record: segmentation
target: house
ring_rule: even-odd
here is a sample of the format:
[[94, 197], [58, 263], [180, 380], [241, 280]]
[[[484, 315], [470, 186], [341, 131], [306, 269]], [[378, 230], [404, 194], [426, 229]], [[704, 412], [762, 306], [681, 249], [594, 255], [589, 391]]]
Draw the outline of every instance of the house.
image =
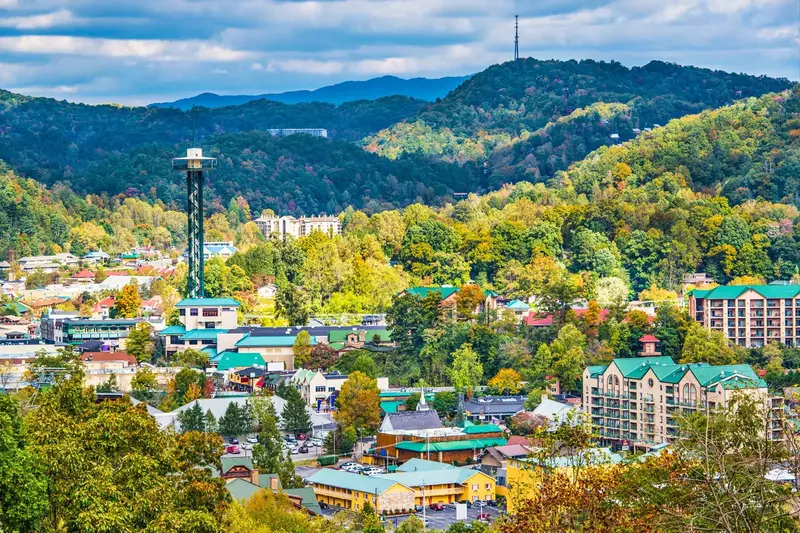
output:
[[140, 308], [143, 316], [155, 315], [159, 315], [161, 312], [162, 303], [163, 303], [161, 296], [156, 296], [149, 299], [142, 300]]
[[262, 490], [268, 490], [274, 493], [285, 495], [292, 505], [313, 515], [321, 515], [321, 510], [315, 494], [313, 488], [284, 489], [281, 485], [279, 477], [275, 474], [260, 474], [257, 484], [243, 477], [227, 478], [226, 488], [233, 499], [246, 503], [258, 492]]
[[70, 276], [70, 281], [80, 283], [93, 283], [95, 278], [95, 274], [87, 269], [83, 269], [78, 272]]
[[515, 299], [505, 305], [505, 309], [513, 312], [514, 316], [520, 320], [526, 316], [527, 316], [531, 309], [528, 304], [517, 299]]
[[554, 431], [561, 425], [565, 423], [569, 423], [575, 426], [583, 421], [580, 408], [569, 404], [556, 401], [543, 397], [539, 405], [533, 410], [533, 414], [546, 418], [549, 423], [549, 430]]
[[152, 276], [113, 275], [110, 275], [96, 286], [98, 290], [104, 290], [119, 291], [125, 286], [135, 282], [140, 287], [149, 287], [156, 278]]
[[273, 283], [270, 283], [258, 288], [257, 293], [260, 298], [269, 299], [273, 299], [277, 292], [277, 286]]
[[106, 263], [111, 257], [101, 249], [90, 252], [80, 258], [84, 263], [91, 264]]
[[343, 384], [347, 381], [348, 375], [336, 372], [324, 373], [320, 371], [300, 369], [292, 377], [289, 382], [299, 390], [302, 398], [310, 407], [318, 412], [325, 412], [334, 408], [336, 399], [341, 389]]
[[93, 305], [92, 310], [92, 316], [102, 318], [108, 318], [110, 313], [111, 308], [115, 305], [115, 298], [110, 296], [100, 301]]
[[[482, 471], [469, 468], [455, 467], [449, 464], [435, 461], [426, 461], [420, 470], [398, 469], [397, 473], [379, 474], [373, 477], [399, 483], [414, 490], [415, 505], [429, 506], [434, 503], [447, 504], [466, 500], [470, 502], [492, 500], [496, 500], [496, 488], [495, 479]], [[421, 464], [417, 463], [412, 467], [419, 468]]]
[[29, 308], [33, 316], [39, 316], [45, 311], [54, 309], [57, 306], [65, 303], [65, 299], [58, 297], [46, 297], [48, 298], [30, 299], [22, 299], [18, 302]]
[[76, 345], [88, 340], [100, 340], [114, 342], [118, 346], [124, 346], [124, 341], [129, 331], [145, 320], [141, 319], [105, 319], [57, 318], [48, 315], [41, 323], [42, 338], [48, 342], [62, 343]]
[[525, 410], [524, 406], [527, 396], [483, 396], [485, 397], [474, 398], [463, 402], [463, 410], [466, 418], [473, 421], [489, 421], [498, 423], [520, 412]]
[[496, 476], [498, 485], [505, 486], [506, 482], [504, 469], [506, 461], [510, 459], [522, 459], [531, 454], [531, 447], [515, 444], [507, 444], [503, 446], [495, 446], [487, 448], [485, 453], [481, 458], [481, 471], [492, 476]]
[[21, 257], [18, 262], [20, 269], [26, 273], [30, 273], [39, 270], [45, 273], [51, 273], [56, 272], [61, 268], [79, 264], [79, 259], [75, 256], [69, 253], [60, 253], [55, 255], [31, 256]]
[[231, 256], [235, 254], [238, 250], [231, 241], [223, 241], [219, 242], [204, 242], [203, 249], [204, 259], [207, 260], [213, 258], [219, 258], [226, 260]]
[[[440, 300], [440, 307], [447, 309], [455, 316], [457, 298], [460, 288], [448, 285], [436, 287], [412, 287], [400, 293], [400, 296], [408, 294], [416, 296], [423, 299], [432, 294], [437, 295]], [[475, 313], [480, 313], [486, 310], [492, 310], [497, 308], [497, 302], [498, 294], [490, 290], [484, 290], [484, 299], [480, 304], [476, 306]]]

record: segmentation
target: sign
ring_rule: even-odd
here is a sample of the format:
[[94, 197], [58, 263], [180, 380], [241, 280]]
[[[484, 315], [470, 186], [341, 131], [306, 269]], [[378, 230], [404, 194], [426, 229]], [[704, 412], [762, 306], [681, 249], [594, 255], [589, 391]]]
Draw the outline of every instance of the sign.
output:
[[456, 515], [456, 520], [467, 520], [467, 503], [455, 503]]

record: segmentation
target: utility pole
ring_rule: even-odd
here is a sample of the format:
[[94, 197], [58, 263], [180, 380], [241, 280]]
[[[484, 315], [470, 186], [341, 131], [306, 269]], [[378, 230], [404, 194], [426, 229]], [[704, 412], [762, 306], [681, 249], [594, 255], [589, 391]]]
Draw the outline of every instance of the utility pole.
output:
[[518, 15], [515, 15], [515, 37], [514, 54], [514, 58], [515, 62], [519, 60], [519, 43], [518, 20]]
[[423, 529], [424, 531], [427, 527], [426, 512], [425, 489], [425, 483], [423, 478], [422, 483], [422, 496], [423, 518]]

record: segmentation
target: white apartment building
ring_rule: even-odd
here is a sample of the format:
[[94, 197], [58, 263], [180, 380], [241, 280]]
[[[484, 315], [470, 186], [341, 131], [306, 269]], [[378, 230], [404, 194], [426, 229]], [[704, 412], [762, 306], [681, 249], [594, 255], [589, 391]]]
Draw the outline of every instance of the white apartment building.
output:
[[260, 217], [254, 221], [267, 239], [274, 235], [283, 239], [288, 235], [298, 238], [310, 235], [314, 231], [320, 231], [329, 235], [336, 235], [341, 234], [341, 224], [338, 217], [333, 216], [319, 215], [321, 216], [305, 217], [296, 218], [292, 216], [273, 217]]

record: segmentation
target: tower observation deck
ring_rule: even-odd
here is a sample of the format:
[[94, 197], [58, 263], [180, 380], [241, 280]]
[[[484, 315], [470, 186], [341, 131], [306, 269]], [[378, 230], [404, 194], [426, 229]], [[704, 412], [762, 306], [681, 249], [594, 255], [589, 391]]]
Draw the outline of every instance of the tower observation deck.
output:
[[172, 162], [173, 170], [186, 171], [187, 193], [188, 239], [188, 259], [187, 298], [198, 298], [204, 296], [204, 264], [203, 245], [204, 241], [203, 172], [216, 169], [216, 158], [204, 157], [200, 148], [188, 148], [186, 157], [173, 158]]

